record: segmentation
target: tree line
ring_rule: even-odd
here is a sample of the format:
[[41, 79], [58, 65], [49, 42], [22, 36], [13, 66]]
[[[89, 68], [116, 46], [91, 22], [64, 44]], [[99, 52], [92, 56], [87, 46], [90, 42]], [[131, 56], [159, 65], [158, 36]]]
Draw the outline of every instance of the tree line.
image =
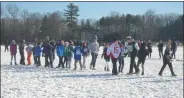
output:
[[80, 14], [79, 6], [72, 3], [68, 4], [64, 10], [60, 11], [56, 11], [49, 13], [42, 14], [38, 12], [30, 12], [25, 9], [21, 10], [16, 4], [9, 3], [5, 7], [1, 7], [1, 44], [5, 43], [7, 39], [8, 40], [15, 40], [19, 41], [21, 39], [25, 39], [31, 41], [35, 39], [43, 39], [46, 35], [57, 40], [61, 39], [66, 40], [91, 40], [93, 35], [97, 35], [100, 41], [111, 41], [113, 38], [124, 39], [128, 36], [132, 36], [136, 40], [146, 40], [159, 41], [160, 39], [164, 41], [171, 39], [183, 41], [183, 14], [172, 13], [164, 14], [156, 14], [156, 11], [148, 9], [143, 15], [121, 14], [117, 12], [110, 12], [109, 16], [104, 16], [97, 20], [89, 19], [83, 19], [79, 20], [78, 17]]

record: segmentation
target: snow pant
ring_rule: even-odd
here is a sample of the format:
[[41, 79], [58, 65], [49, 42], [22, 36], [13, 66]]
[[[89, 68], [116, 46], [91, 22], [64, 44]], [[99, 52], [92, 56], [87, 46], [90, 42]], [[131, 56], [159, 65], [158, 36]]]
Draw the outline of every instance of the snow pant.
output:
[[[45, 67], [49, 67], [49, 62], [50, 61], [51, 68], [53, 68], [53, 59], [52, 55], [49, 55], [45, 54]], [[49, 59], [49, 61], [47, 60]]]
[[32, 53], [28, 53], [27, 58], [28, 65], [31, 65], [31, 57]]
[[16, 61], [16, 53], [15, 55], [11, 55], [11, 62], [10, 62], [12, 66], [12, 61], [14, 57], [15, 66], [17, 64]]
[[138, 60], [137, 67], [139, 71], [139, 66], [142, 62], [142, 76], [144, 73], [144, 67], [145, 59], [147, 58], [139, 58]]
[[175, 56], [176, 50], [172, 50], [172, 59], [174, 55], [174, 60], [176, 57]]
[[77, 66], [78, 61], [79, 62], [81, 70], [82, 70], [82, 64], [81, 60], [75, 60], [74, 65], [74, 70], [76, 70]]
[[92, 60], [90, 65], [94, 67], [92, 68], [95, 68], [96, 61], [98, 54], [96, 53], [91, 53], [92, 57]]
[[59, 62], [58, 67], [61, 67], [61, 64], [63, 69], [64, 67], [63, 57], [64, 58], [63, 56], [59, 56]]
[[68, 57], [68, 62], [69, 68], [70, 70], [71, 66], [72, 57]]
[[9, 51], [8, 46], [5, 46], [5, 52], [8, 51]]
[[163, 65], [159, 73], [159, 74], [163, 74], [162, 73], [168, 63], [168, 65], [169, 67], [172, 75], [174, 75], [174, 73], [171, 61], [164, 60], [163, 63]]
[[112, 69], [112, 73], [113, 75], [117, 75], [118, 74], [117, 69], [117, 59], [112, 59], [113, 68]]
[[124, 57], [119, 57], [119, 71], [118, 69], [119, 72], [123, 72], [124, 64]]
[[35, 56], [36, 60], [35, 58], [36, 62], [37, 67], [38, 66], [41, 66], [40, 57], [41, 56]]
[[149, 58], [151, 58], [152, 49], [150, 48], [148, 48], [148, 54], [149, 52], [148, 57]]
[[163, 59], [163, 50], [159, 50], [159, 56], [161, 59], [161, 55]]
[[68, 57], [66, 56], [64, 56], [64, 65], [66, 62], [66, 68], [68, 68]]
[[83, 56], [83, 68], [86, 68], [86, 60], [87, 56]]
[[138, 70], [138, 69], [135, 62], [135, 57], [131, 57], [130, 60], [130, 66], [129, 73], [133, 73], [133, 68], [135, 68], [136, 73]]
[[33, 55], [34, 63], [35, 64], [37, 64], [36, 56]]
[[20, 60], [20, 64], [25, 65], [25, 60], [24, 53], [22, 53], [21, 55], [20, 53], [21, 59]]

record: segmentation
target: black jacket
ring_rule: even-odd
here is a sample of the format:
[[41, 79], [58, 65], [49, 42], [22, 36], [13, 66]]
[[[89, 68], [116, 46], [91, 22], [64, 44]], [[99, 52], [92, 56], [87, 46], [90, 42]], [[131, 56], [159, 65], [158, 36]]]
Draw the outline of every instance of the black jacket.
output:
[[142, 42], [141, 47], [139, 50], [137, 55], [139, 59], [145, 59], [148, 54], [149, 54], [147, 49], [146, 48], [145, 44], [143, 43]]
[[173, 51], [177, 51], [176, 50], [177, 47], [176, 42], [172, 42], [171, 46], [171, 50]]
[[130, 57], [133, 58], [137, 56], [138, 49], [135, 47], [136, 43], [134, 40], [132, 43], [128, 43], [128, 45], [132, 46], [132, 51], [130, 53]]
[[19, 47], [19, 52], [22, 56], [24, 53], [24, 44], [20, 44]]
[[53, 51], [54, 47], [49, 43], [51, 42], [46, 42], [42, 45], [43, 49], [43, 53], [46, 55], [53, 55]]
[[163, 49], [163, 43], [159, 43], [158, 45], [158, 49], [162, 51]]
[[166, 47], [164, 55], [163, 60], [164, 63], [168, 63], [171, 62], [172, 55], [171, 57], [170, 53], [171, 49], [170, 49], [167, 47]]

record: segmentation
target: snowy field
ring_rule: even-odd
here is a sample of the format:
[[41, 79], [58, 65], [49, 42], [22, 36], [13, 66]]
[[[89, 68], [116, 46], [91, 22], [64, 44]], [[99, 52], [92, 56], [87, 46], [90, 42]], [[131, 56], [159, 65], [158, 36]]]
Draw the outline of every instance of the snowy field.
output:
[[[66, 69], [47, 68], [41, 67], [38, 68], [33, 65], [32, 66], [10, 65], [10, 52], [4, 52], [4, 46], [1, 46], [1, 97], [4, 98], [183, 98], [183, 47], [179, 46], [176, 55], [176, 59], [182, 60], [180, 61], [173, 60], [173, 64], [174, 72], [179, 76], [175, 77], [172, 77], [168, 66], [165, 69], [162, 77], [158, 76], [158, 73], [162, 65], [162, 61], [163, 60], [159, 59], [157, 47], [153, 47], [152, 59], [147, 59], [145, 63], [145, 76], [138, 75], [134, 75], [130, 76], [125, 74], [129, 71], [129, 66], [130, 62], [128, 57], [125, 58], [125, 66], [123, 72], [125, 72], [116, 76], [112, 76], [111, 71], [107, 72], [104, 71], [104, 67], [105, 61], [100, 58], [102, 53], [102, 47], [101, 47], [96, 66], [96, 70], [89, 70], [89, 66], [91, 59], [91, 55], [87, 59], [87, 69], [80, 71], [78, 66], [78, 70], [74, 71]], [[57, 56], [54, 62], [54, 66], [58, 66], [58, 58]], [[17, 61], [19, 64], [20, 58], [19, 53], [17, 56]], [[41, 59], [42, 67], [44, 64], [44, 59], [42, 56]], [[73, 68], [73, 61], [72, 63], [72, 70]]]

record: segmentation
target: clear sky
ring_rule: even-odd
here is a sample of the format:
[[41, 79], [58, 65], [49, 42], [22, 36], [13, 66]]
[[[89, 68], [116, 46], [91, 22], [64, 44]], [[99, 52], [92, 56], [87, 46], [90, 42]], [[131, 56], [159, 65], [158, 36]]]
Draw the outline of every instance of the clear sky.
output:
[[[79, 6], [80, 12], [79, 11], [80, 16], [79, 19], [83, 18], [88, 19], [86, 18], [95, 19], [99, 19], [100, 17], [109, 15], [111, 11], [119, 12], [121, 14], [128, 14], [126, 13], [135, 14], [144, 14], [148, 9], [152, 9], [156, 11], [157, 14], [174, 13], [184, 14], [183, 13], [183, 2], [72, 2], [75, 4]], [[58, 11], [58, 10], [63, 12], [64, 9], [66, 9], [67, 4], [71, 3], [69, 2], [12, 2], [14, 3], [21, 9], [26, 9], [30, 11], [28, 12], [37, 12], [44, 13]], [[1, 2], [1, 6], [4, 7], [5, 7], [6, 4], [11, 3], [11, 2]]]

